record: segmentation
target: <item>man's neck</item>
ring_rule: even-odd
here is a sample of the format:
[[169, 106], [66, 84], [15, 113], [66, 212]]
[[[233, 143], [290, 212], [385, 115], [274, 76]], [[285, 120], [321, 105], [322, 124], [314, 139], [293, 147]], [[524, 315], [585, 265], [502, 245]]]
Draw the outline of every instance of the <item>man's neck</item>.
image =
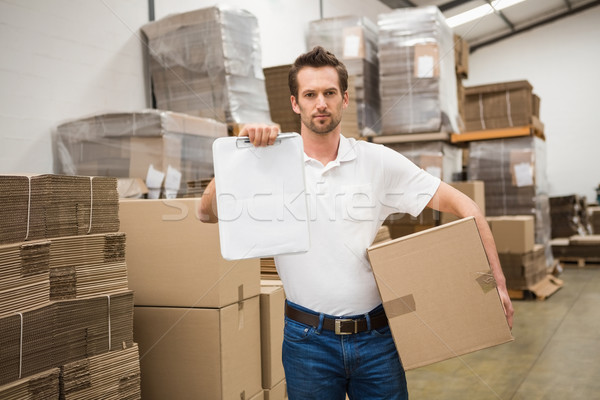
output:
[[337, 157], [340, 138], [340, 130], [336, 129], [326, 134], [318, 134], [311, 131], [302, 126], [302, 134], [304, 150], [307, 156], [317, 160], [325, 166], [330, 162], [335, 160]]

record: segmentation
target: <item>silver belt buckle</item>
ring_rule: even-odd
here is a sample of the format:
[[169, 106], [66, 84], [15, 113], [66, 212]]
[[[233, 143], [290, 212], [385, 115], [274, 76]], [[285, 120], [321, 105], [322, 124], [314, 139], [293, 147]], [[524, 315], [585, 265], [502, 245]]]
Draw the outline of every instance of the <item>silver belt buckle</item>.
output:
[[[334, 326], [334, 330], [336, 335], [347, 335], [355, 333], [357, 333], [357, 320], [355, 319], [335, 319]], [[342, 322], [354, 322], [354, 328], [353, 332], [341, 332], [341, 326]]]

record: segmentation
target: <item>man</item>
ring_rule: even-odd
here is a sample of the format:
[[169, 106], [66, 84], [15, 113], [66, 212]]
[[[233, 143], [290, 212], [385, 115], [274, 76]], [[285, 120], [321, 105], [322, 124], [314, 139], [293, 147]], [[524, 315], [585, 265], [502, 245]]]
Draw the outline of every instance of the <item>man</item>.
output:
[[[407, 212], [416, 217], [427, 206], [462, 217], [474, 216], [498, 287], [508, 322], [511, 327], [513, 311], [491, 232], [481, 211], [470, 198], [422, 170], [398, 153], [386, 147], [343, 137], [340, 126], [343, 110], [348, 106], [347, 73], [343, 64], [320, 46], [298, 57], [289, 73], [292, 109], [301, 116], [301, 132], [304, 150], [307, 201], [309, 208], [310, 249], [307, 253], [275, 257], [276, 265], [286, 293], [286, 323], [284, 333], [283, 357], [289, 400], [302, 399], [344, 400], [346, 392], [351, 399], [408, 399], [405, 375], [393, 341], [366, 253], [384, 219], [392, 212]], [[278, 133], [278, 128], [264, 125], [246, 126], [239, 135], [248, 137], [255, 146], [273, 145]], [[206, 190], [201, 202], [201, 213], [213, 221], [217, 220], [213, 180]]]

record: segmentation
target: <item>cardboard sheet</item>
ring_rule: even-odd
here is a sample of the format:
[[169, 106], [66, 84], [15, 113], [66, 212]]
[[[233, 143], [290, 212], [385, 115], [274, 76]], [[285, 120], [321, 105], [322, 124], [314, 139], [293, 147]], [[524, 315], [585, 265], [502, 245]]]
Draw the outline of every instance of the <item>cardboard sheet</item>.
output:
[[303, 146], [301, 136], [295, 133], [280, 134], [275, 144], [267, 147], [254, 147], [247, 138], [228, 137], [215, 140], [213, 147], [221, 251], [224, 259], [233, 260], [305, 252], [309, 247], [309, 238], [304, 176]]

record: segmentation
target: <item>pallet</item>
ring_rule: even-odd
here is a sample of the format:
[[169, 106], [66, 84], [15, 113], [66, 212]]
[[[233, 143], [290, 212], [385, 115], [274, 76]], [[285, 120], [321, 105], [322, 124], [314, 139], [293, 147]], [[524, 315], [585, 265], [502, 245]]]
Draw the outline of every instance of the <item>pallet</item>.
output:
[[532, 117], [532, 122], [530, 125], [508, 128], [473, 131], [452, 134], [450, 139], [452, 143], [457, 143], [475, 141], [495, 139], [530, 136], [537, 136], [544, 140], [545, 140], [544, 129], [543, 123], [536, 117]]
[[600, 264], [600, 257], [558, 257], [558, 261], [565, 266], [573, 264], [576, 264], [579, 269], [587, 266], [585, 265], [594, 264], [595, 266], [599, 266], [596, 264]]
[[379, 144], [387, 144], [420, 142], [437, 141], [441, 141], [450, 142], [451, 133], [440, 131], [442, 132], [416, 133], [412, 134], [384, 135], [375, 136], [371, 136], [367, 137], [368, 141]]
[[552, 275], [547, 275], [543, 280], [530, 287], [530, 288], [518, 290], [514, 289], [508, 289], [509, 297], [514, 300], [534, 300], [542, 301], [548, 298], [562, 287], [564, 283], [561, 279], [559, 279]]

